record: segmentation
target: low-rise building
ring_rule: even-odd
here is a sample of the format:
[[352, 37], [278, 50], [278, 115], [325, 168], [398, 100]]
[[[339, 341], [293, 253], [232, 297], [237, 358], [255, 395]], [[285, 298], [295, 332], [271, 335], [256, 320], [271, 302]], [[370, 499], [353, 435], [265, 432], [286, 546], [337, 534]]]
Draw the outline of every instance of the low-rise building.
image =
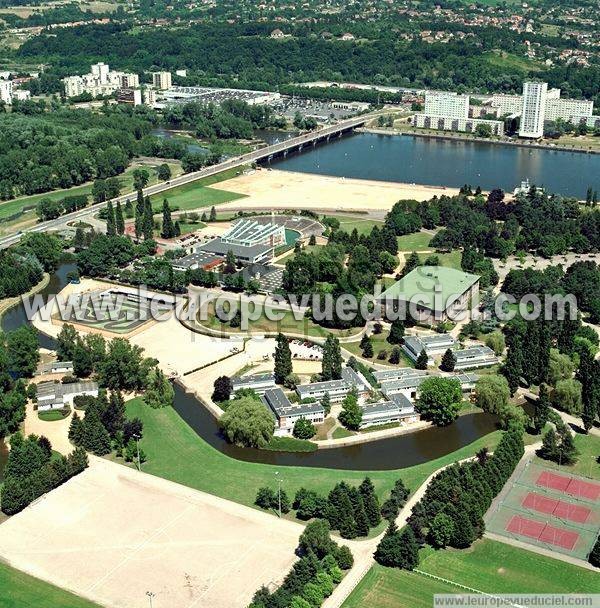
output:
[[51, 361], [53, 362], [39, 364], [36, 375], [61, 374], [72, 374], [74, 370], [73, 361]]
[[410, 368], [400, 368], [394, 371], [402, 372], [395, 376], [391, 374], [383, 376], [387, 371], [373, 373], [380, 383], [381, 391], [387, 399], [393, 400], [402, 398], [395, 396], [400, 395], [409, 400], [413, 401], [418, 398], [421, 383], [427, 378], [440, 377], [452, 378], [458, 380], [464, 393], [469, 394], [472, 392], [478, 379], [477, 375], [469, 373], [458, 373], [443, 375], [429, 373], [423, 370], [418, 370]]
[[498, 359], [493, 350], [486, 346], [475, 346], [464, 349], [454, 351], [456, 362], [454, 369], [457, 370], [472, 369], [491, 366], [498, 363]]
[[417, 113], [412, 117], [412, 125], [417, 128], [471, 133], [475, 133], [480, 125], [489, 127], [489, 135], [500, 136], [504, 135], [504, 122], [499, 120], [491, 120], [479, 118], [457, 118], [446, 116], [439, 116]]
[[343, 400], [355, 386], [360, 396], [365, 396], [370, 392], [371, 388], [364, 376], [348, 366], [342, 370], [342, 378], [338, 380], [334, 380], [319, 382], [297, 386], [296, 391], [301, 400], [309, 398], [322, 399], [327, 392], [332, 402]]
[[82, 382], [68, 383], [63, 384], [56, 382], [43, 382], [37, 385], [37, 407], [39, 411], [51, 410], [73, 405], [73, 399], [78, 396], [83, 395], [98, 397], [98, 383], [89, 381]]
[[419, 420], [419, 416], [415, 409], [414, 404], [402, 394], [396, 394], [391, 400], [374, 403], [369, 403], [361, 406], [363, 414], [360, 428], [367, 428], [373, 426], [378, 426], [395, 423], [411, 423]]
[[447, 334], [436, 334], [428, 336], [405, 336], [402, 348], [413, 361], [416, 361], [423, 350], [424, 350], [428, 358], [428, 365], [434, 365], [435, 359], [443, 355], [447, 350], [456, 348], [457, 344], [456, 340], [451, 335]]
[[271, 372], [266, 374], [261, 374], [251, 375], [233, 378], [232, 381], [233, 390], [230, 399], [235, 398], [235, 392], [244, 389], [250, 389], [259, 394], [264, 394], [267, 390], [276, 388], [275, 378]]
[[281, 388], [267, 389], [261, 397], [261, 401], [269, 409], [276, 421], [275, 435], [279, 436], [292, 434], [295, 422], [301, 418], [304, 418], [314, 424], [320, 424], [324, 421], [325, 415], [325, 410], [319, 402], [302, 403], [292, 404]]

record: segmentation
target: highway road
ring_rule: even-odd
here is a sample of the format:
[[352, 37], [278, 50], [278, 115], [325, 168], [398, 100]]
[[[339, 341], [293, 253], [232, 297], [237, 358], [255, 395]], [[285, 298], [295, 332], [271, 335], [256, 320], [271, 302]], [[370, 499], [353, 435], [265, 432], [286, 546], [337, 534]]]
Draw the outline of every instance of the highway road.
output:
[[[170, 180], [153, 185], [144, 189], [144, 195], [155, 195], [169, 190], [221, 172], [227, 170], [263, 160], [305, 144], [311, 144], [330, 135], [334, 136], [344, 131], [363, 125], [370, 118], [369, 114], [350, 119], [274, 144], [246, 154], [228, 159], [218, 164], [207, 167], [195, 172], [183, 174]], [[81, 220], [97, 212], [106, 206], [107, 202], [93, 204], [83, 209], [63, 215], [53, 220], [41, 222], [26, 230], [0, 239], [0, 250], [18, 243], [24, 233], [35, 232], [43, 232], [59, 228], [69, 222]], [[136, 192], [131, 192], [112, 199], [113, 204], [119, 201], [123, 203], [128, 199], [135, 200]]]

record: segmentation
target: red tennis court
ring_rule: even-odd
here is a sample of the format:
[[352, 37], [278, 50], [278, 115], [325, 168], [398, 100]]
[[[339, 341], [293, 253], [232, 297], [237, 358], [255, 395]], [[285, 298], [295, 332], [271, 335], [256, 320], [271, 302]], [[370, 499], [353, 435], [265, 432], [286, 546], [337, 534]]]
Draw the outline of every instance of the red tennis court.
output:
[[580, 536], [575, 532], [558, 528], [545, 523], [532, 520], [516, 515], [509, 520], [506, 530], [514, 534], [531, 538], [549, 544], [555, 545], [568, 550], [572, 550]]
[[543, 471], [539, 476], [536, 482], [536, 485], [553, 489], [558, 490], [565, 493], [568, 487], [571, 482], [571, 478], [567, 477], [548, 471]]
[[529, 492], [525, 497], [522, 502], [523, 507], [534, 510], [541, 513], [549, 514], [562, 519], [565, 519], [579, 523], [585, 523], [591, 513], [591, 509], [583, 506], [571, 504], [561, 500], [553, 499], [535, 493]]

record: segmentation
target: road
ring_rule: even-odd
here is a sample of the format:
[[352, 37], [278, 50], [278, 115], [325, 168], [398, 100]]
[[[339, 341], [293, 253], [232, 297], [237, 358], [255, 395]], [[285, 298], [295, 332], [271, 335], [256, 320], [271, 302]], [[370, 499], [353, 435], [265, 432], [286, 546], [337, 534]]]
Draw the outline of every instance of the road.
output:
[[[363, 124], [370, 119], [370, 114], [346, 120], [260, 149], [246, 154], [228, 159], [218, 164], [207, 167], [195, 172], [188, 173], [148, 187], [143, 190], [145, 196], [158, 194], [166, 191], [224, 171], [266, 159], [270, 157], [305, 144], [309, 145], [328, 136], [333, 136]], [[40, 223], [24, 231], [0, 239], [0, 249], [6, 248], [19, 242], [23, 234], [29, 232], [44, 232], [61, 227], [66, 223], [80, 220], [96, 213], [107, 205], [107, 201], [94, 204], [85, 208], [62, 216], [58, 218]], [[113, 199], [113, 203], [119, 202], [123, 203], [136, 197], [136, 192], [130, 192]]]

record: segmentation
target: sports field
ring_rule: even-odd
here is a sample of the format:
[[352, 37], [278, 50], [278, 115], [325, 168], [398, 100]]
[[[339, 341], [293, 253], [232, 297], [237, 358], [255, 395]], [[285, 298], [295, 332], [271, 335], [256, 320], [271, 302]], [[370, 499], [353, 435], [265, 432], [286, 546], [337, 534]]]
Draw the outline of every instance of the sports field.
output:
[[[597, 588], [597, 574], [570, 564], [491, 540], [482, 539], [466, 550], [447, 550], [435, 551], [427, 548], [421, 552], [420, 571], [488, 593], [594, 593]], [[421, 574], [374, 565], [343, 605], [344, 608], [431, 608], [434, 593], [460, 593], [465, 591], [450, 583], [434, 579]]]
[[[294, 552], [303, 526], [253, 509], [234, 504], [104, 460], [92, 458], [90, 468], [0, 525], [0, 556], [16, 568], [38, 578], [49, 581], [107, 607], [148, 608], [147, 590], [154, 593], [154, 607], [185, 608], [246, 606], [259, 586], [279, 584], [295, 560]], [[80, 604], [56, 603], [47, 606], [59, 607]], [[14, 604], [20, 608], [28, 604]]]
[[486, 527], [490, 532], [549, 550], [586, 560], [600, 530], [600, 483], [547, 468], [537, 462], [528, 461], [525, 465], [518, 468], [501, 493], [498, 499], [486, 515]]

